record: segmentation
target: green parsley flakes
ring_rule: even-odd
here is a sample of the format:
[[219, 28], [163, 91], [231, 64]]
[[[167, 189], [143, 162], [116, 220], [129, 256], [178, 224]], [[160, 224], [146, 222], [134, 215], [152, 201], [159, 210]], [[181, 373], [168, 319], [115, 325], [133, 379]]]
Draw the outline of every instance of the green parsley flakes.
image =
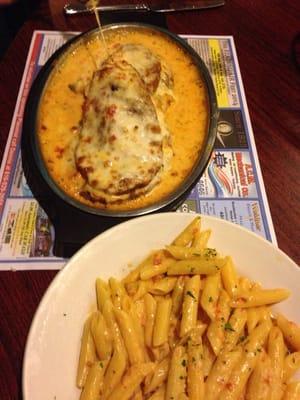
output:
[[229, 322], [227, 322], [224, 324], [224, 328], [226, 331], [230, 331], [235, 332], [235, 330], [234, 330]]
[[195, 300], [196, 300], [196, 298], [191, 291], [187, 291], [186, 294], [187, 295], [191, 297]]

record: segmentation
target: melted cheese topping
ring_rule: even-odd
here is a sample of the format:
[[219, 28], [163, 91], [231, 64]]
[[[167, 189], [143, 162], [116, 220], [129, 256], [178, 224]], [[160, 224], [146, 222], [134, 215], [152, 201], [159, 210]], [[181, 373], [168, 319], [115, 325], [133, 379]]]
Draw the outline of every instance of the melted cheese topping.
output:
[[120, 45], [116, 51], [112, 55], [113, 61], [118, 62], [124, 60], [135, 68], [143, 80], [147, 88], [152, 95], [156, 90], [160, 80], [161, 70], [161, 63], [159, 59], [148, 49], [142, 45], [134, 44], [126, 44], [124, 45]]
[[111, 59], [104, 63], [101, 69], [94, 74], [87, 99], [84, 105], [84, 118], [75, 154], [76, 164], [83, 177], [87, 179], [88, 187], [82, 188], [83, 195], [87, 191], [87, 197], [92, 196], [93, 199], [101, 200], [105, 203], [122, 200], [131, 197], [135, 197], [149, 190], [157, 181], [157, 176], [163, 165], [163, 156], [162, 135], [155, 109], [148, 91], [136, 69], [125, 61]]
[[[99, 66], [106, 59], [106, 52], [100, 42], [96, 39], [73, 49], [54, 70], [44, 92], [40, 106], [38, 122], [38, 135], [43, 156], [49, 172], [56, 183], [69, 195], [79, 201], [88, 205], [101, 208], [108, 207], [113, 210], [135, 209], [149, 205], [165, 197], [177, 188], [191, 171], [199, 155], [206, 132], [208, 118], [206, 92], [200, 75], [197, 68], [188, 55], [169, 39], [162, 35], [147, 30], [135, 29], [125, 30], [119, 29], [105, 33], [107, 46], [111, 55], [122, 45], [142, 45], [149, 49], [158, 59], [162, 61], [161, 78], [152, 99], [157, 111], [157, 116], [162, 132], [162, 145], [165, 156], [164, 163], [169, 160], [169, 168], [164, 168], [159, 181], [150, 191], [135, 198], [129, 198], [119, 203], [105, 205], [100, 202], [95, 202], [81, 194], [87, 182], [77, 168], [75, 156], [83, 117], [84, 93], [93, 76], [95, 69], [94, 59], [99, 60]], [[168, 70], [172, 71], [174, 84], [171, 92], [170, 88], [171, 82]], [[155, 86], [155, 79], [151, 78], [149, 82]], [[170, 149], [171, 140], [174, 156]], [[106, 187], [102, 183], [101, 191]], [[143, 183], [147, 186], [145, 177]], [[175, 101], [171, 101], [174, 94]], [[118, 190], [116, 185], [113, 190]]]

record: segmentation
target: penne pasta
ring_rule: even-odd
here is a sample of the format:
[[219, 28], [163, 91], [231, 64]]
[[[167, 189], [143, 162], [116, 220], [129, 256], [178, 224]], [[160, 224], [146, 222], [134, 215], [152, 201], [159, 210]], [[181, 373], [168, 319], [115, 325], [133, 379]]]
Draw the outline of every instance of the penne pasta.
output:
[[137, 281], [140, 277], [140, 271], [142, 267], [142, 264], [140, 264], [131, 271], [128, 274], [122, 281], [124, 285], [125, 286], [130, 283], [133, 283]]
[[299, 400], [300, 396], [300, 382], [292, 382], [287, 385], [287, 386], [282, 400]]
[[300, 400], [300, 383], [291, 381], [300, 368], [300, 327], [280, 314], [274, 319], [268, 305], [284, 300], [290, 293], [284, 289], [263, 289], [260, 284], [238, 274], [231, 256], [220, 256], [215, 249], [208, 247], [207, 241], [211, 231], [200, 231], [200, 218], [195, 218], [172, 243], [164, 248], [153, 251], [121, 281], [112, 277], [106, 283], [100, 278], [96, 280], [96, 292], [98, 311], [92, 313], [84, 323], [76, 382], [81, 391], [81, 400], [294, 400]]
[[168, 275], [210, 275], [215, 274], [222, 268], [225, 263], [225, 259], [222, 258], [208, 259], [204, 257], [200, 257], [194, 258], [184, 260], [180, 260], [175, 262], [168, 267], [167, 272]]
[[172, 314], [176, 317], [179, 315], [181, 310], [184, 293], [185, 281], [185, 277], [181, 276], [176, 280], [176, 282], [172, 295]]
[[105, 320], [107, 326], [112, 336], [112, 341], [114, 344], [114, 346], [118, 346], [119, 348], [124, 347], [124, 342], [120, 331], [119, 326], [116, 320], [113, 309], [113, 305], [111, 301], [108, 301], [104, 304], [103, 309], [103, 316]]
[[128, 310], [128, 314], [131, 318], [131, 320], [133, 324], [134, 331], [136, 332], [140, 347], [140, 348], [144, 354], [144, 356], [143, 360], [147, 362], [147, 352], [145, 348], [144, 324], [144, 318], [141, 320], [139, 313], [139, 302], [134, 302], [133, 304], [132, 302], [130, 309]]
[[136, 301], [141, 298], [147, 293], [149, 289], [152, 285], [152, 281], [148, 280], [149, 281], [143, 281], [141, 280], [137, 282], [137, 289], [135, 293], [132, 298], [133, 301]]
[[172, 265], [175, 261], [174, 259], [166, 255], [165, 251], [161, 250], [162, 251], [155, 252], [150, 259], [148, 263], [144, 265], [140, 272], [140, 278], [143, 280], [147, 280], [159, 275], [166, 273], [170, 265]]
[[233, 261], [231, 257], [227, 257], [224, 265], [221, 271], [221, 273], [223, 285], [225, 289], [231, 298], [233, 298], [237, 295], [238, 289], [238, 279], [235, 267], [233, 263]]
[[201, 335], [194, 330], [190, 337], [187, 348], [188, 361], [187, 378], [187, 391], [189, 400], [204, 400], [204, 383], [203, 360], [203, 353], [202, 340]]
[[150, 358], [153, 359], [157, 362], [159, 362], [161, 361], [168, 356], [169, 356], [170, 352], [170, 347], [168, 342], [166, 342], [162, 345], [157, 347], [151, 347], [153, 348], [149, 349], [152, 357]]
[[125, 288], [121, 282], [114, 278], [110, 278], [109, 280], [109, 284], [110, 288], [112, 301], [114, 306], [119, 309], [124, 308], [124, 306], [126, 302], [127, 304], [125, 307], [128, 307], [128, 305], [131, 301], [125, 289]]
[[195, 275], [186, 281], [184, 293], [184, 296], [182, 308], [182, 316], [180, 328], [180, 337], [182, 337], [188, 332], [196, 326], [197, 318], [199, 297], [200, 287], [200, 275]]
[[205, 400], [217, 400], [229, 381], [230, 376], [233, 369], [242, 358], [242, 348], [236, 348], [235, 350], [221, 353], [216, 360], [207, 378], [205, 385]]
[[120, 381], [126, 369], [127, 363], [127, 354], [125, 349], [123, 345], [116, 344], [114, 349], [113, 354], [104, 377], [103, 391], [101, 399], [106, 400], [107, 398], [117, 385]]
[[270, 400], [278, 400], [282, 398], [284, 392], [283, 383], [283, 368], [285, 353], [285, 349], [283, 337], [282, 333], [278, 327], [273, 326], [270, 331], [268, 343], [268, 353], [270, 357], [272, 368], [271, 383], [269, 397]]
[[198, 322], [195, 328], [186, 333], [186, 335], [181, 338], [178, 343], [178, 345], [186, 345], [191, 338], [191, 337], [195, 336], [199, 337], [198, 336], [202, 338], [203, 335], [207, 327], [207, 325], [203, 323], [199, 322]]
[[260, 357], [249, 380], [247, 388], [246, 400], [264, 400], [269, 399], [270, 389], [271, 385], [272, 369], [271, 359], [263, 349]]
[[130, 297], [133, 297], [136, 293], [138, 289], [140, 282], [139, 280], [137, 281], [126, 283], [124, 283], [124, 287], [126, 288], [126, 291]]
[[259, 351], [266, 341], [268, 337], [270, 330], [272, 327], [271, 323], [268, 321], [264, 321], [255, 328], [251, 334], [250, 334], [245, 343], [244, 351], [247, 353], [247, 356], [253, 356], [255, 357], [261, 352]]
[[145, 385], [144, 394], [146, 395], [152, 392], [153, 392], [165, 382], [168, 376], [169, 369], [170, 359], [171, 358], [167, 357], [160, 362], [158, 364], [155, 368], [154, 373], [148, 385]]
[[137, 266], [131, 271], [129, 273], [122, 281], [125, 287], [128, 283], [132, 283], [140, 279], [140, 273], [143, 268], [149, 263], [151, 263], [152, 257], [154, 252], [152, 252]]
[[81, 394], [80, 399], [81, 400], [98, 400], [99, 398], [99, 392], [100, 394], [103, 386], [103, 378], [105, 370], [107, 365], [107, 361], [103, 362], [104, 361], [97, 361], [96, 360], [89, 370], [84, 387]]
[[238, 292], [240, 293], [247, 292], [252, 290], [252, 282], [246, 277], [241, 276], [241, 277], [238, 278]]
[[186, 246], [190, 243], [192, 242], [194, 235], [199, 229], [200, 217], [196, 217], [175, 239], [172, 243], [173, 245], [180, 246]]
[[130, 363], [132, 364], [140, 363], [144, 362], [144, 352], [139, 339], [138, 333], [134, 327], [134, 323], [130, 315], [123, 310], [119, 310], [115, 308], [114, 311], [125, 345], [129, 358]]
[[171, 359], [168, 377], [166, 388], [165, 400], [172, 400], [177, 399], [180, 394], [185, 393], [185, 384], [187, 372], [187, 357], [185, 349], [183, 346], [177, 346], [174, 351]]
[[168, 336], [170, 320], [171, 313], [172, 301], [170, 298], [166, 298], [157, 302], [157, 307], [154, 326], [153, 333], [153, 346], [155, 347], [160, 346], [168, 341]]
[[98, 310], [102, 312], [103, 311], [103, 307], [106, 302], [106, 301], [111, 300], [111, 298], [109, 286], [108, 284], [99, 278], [96, 281], [96, 292], [97, 298]]
[[201, 232], [202, 234], [201, 229], [201, 219], [199, 219], [198, 223], [193, 232], [193, 237], [190, 245], [193, 247], [195, 246], [195, 243], [198, 243], [200, 238]]
[[231, 306], [236, 307], [244, 308], [262, 306], [277, 303], [282, 301], [288, 298], [290, 294], [290, 291], [286, 289], [267, 289], [265, 290], [255, 290], [242, 293], [239, 293], [239, 295], [236, 299], [232, 301]]
[[165, 389], [166, 391], [165, 385], [161, 385], [148, 399], [149, 400], [165, 400]]
[[91, 315], [86, 321], [84, 325], [83, 332], [81, 340], [81, 344], [79, 360], [78, 364], [76, 381], [77, 387], [81, 388], [84, 387], [85, 383], [89, 370], [90, 366], [94, 363], [96, 359], [96, 355], [94, 342], [92, 336], [90, 328], [91, 320]]
[[192, 246], [201, 250], [202, 249], [206, 248], [207, 246], [208, 241], [211, 235], [211, 231], [209, 228], [208, 230], [200, 231], [200, 230], [195, 232], [194, 238], [192, 242]]
[[270, 307], [266, 306], [262, 307], [260, 307], [259, 310], [260, 318], [260, 322], [269, 320], [269, 322], [271, 318], [271, 314]]
[[205, 248], [201, 250], [195, 247], [187, 247], [171, 245], [170, 246], [166, 246], [166, 249], [175, 259], [180, 260], [191, 259], [201, 257], [201, 258], [214, 259], [217, 257], [217, 252], [215, 249], [211, 248]]
[[242, 309], [235, 309], [232, 314], [226, 326], [225, 333], [224, 343], [222, 351], [230, 351], [234, 348], [237, 343], [243, 343], [247, 337], [243, 333], [244, 329], [247, 319], [247, 314], [246, 310]]
[[300, 326], [296, 325], [294, 322], [290, 321], [282, 315], [280, 313], [277, 317], [276, 321], [278, 326], [281, 330], [287, 342], [291, 345], [294, 350], [300, 351]]
[[108, 397], [107, 400], [129, 400], [144, 379], [148, 374], [153, 372], [154, 367], [154, 363], [139, 363], [132, 365]]
[[173, 277], [167, 277], [158, 280], [152, 284], [153, 285], [149, 288], [149, 292], [152, 294], [157, 295], [165, 295], [171, 292], [174, 288], [176, 284], [177, 278]]
[[210, 343], [206, 337], [204, 337], [203, 340], [203, 367], [204, 377], [207, 377], [210, 373], [212, 367], [216, 358], [216, 357], [211, 347]]
[[230, 314], [230, 298], [226, 291], [222, 289], [220, 293], [216, 310], [216, 318], [212, 321], [208, 327], [207, 332], [207, 336], [213, 350], [216, 355], [218, 355], [222, 347], [223, 343], [225, 339], [225, 331], [233, 329], [227, 322]]
[[292, 353], [287, 355], [284, 360], [284, 362], [283, 381], [285, 382], [289, 381], [292, 376], [299, 370], [300, 370], [300, 352], [294, 352]]
[[268, 322], [263, 322], [257, 327], [253, 330], [249, 337], [248, 342], [245, 346], [243, 354], [240, 362], [234, 367], [229, 379], [222, 393], [222, 400], [238, 400], [242, 394], [244, 390], [248, 380], [255, 367], [263, 346], [268, 336], [271, 327]]
[[111, 357], [112, 349], [112, 339], [110, 331], [108, 329], [107, 325], [103, 316], [100, 312], [95, 312], [92, 316], [90, 328], [94, 341], [97, 354], [100, 360], [107, 360]]
[[144, 327], [146, 323], [146, 316], [145, 301], [145, 297], [143, 297], [143, 298], [131, 303], [131, 307], [134, 309], [135, 313], [136, 316], [141, 326]]
[[178, 333], [180, 329], [180, 320], [172, 314], [172, 310], [171, 312], [170, 323], [169, 330], [168, 343], [171, 350], [173, 350], [176, 346], [176, 345], [180, 343], [179, 341], [178, 343]]
[[211, 275], [206, 277], [203, 290], [201, 297], [201, 305], [204, 310], [212, 321], [216, 318], [217, 304], [220, 292], [221, 284], [221, 280], [220, 273], [215, 273], [217, 274]]
[[247, 382], [250, 376], [254, 366], [253, 360], [245, 356], [241, 360], [239, 366], [235, 366], [226, 385], [223, 390], [222, 395], [222, 400], [239, 400], [242, 396]]
[[143, 395], [141, 387], [139, 386], [134, 393], [131, 398], [131, 400], [143, 400]]
[[256, 326], [257, 326], [260, 319], [259, 311], [257, 307], [251, 307], [247, 309], [247, 329], [248, 333], [251, 333]]
[[148, 293], [149, 294], [146, 294], [144, 298], [145, 302], [146, 317], [145, 332], [145, 342], [146, 346], [150, 348], [152, 345], [153, 332], [154, 328], [155, 319], [157, 304], [155, 300], [152, 295]]
[[179, 393], [178, 400], [189, 400], [189, 398], [185, 393], [181, 393], [180, 395]]
[[268, 319], [270, 319], [270, 312], [267, 306], [262, 306], [260, 307], [251, 307], [247, 309], [247, 330], [249, 334], [256, 326], [257, 326], [259, 322], [264, 321]]

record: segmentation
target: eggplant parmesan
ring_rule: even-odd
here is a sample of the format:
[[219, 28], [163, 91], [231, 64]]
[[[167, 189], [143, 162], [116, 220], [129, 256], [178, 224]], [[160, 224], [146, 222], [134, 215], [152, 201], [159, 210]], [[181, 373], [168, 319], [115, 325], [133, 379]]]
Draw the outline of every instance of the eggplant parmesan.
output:
[[[141, 46], [127, 45], [119, 51], [108, 60], [94, 73], [84, 105], [83, 120], [78, 143], [75, 152], [75, 163], [86, 183], [83, 188], [82, 195], [88, 198], [104, 203], [119, 202], [125, 199], [136, 197], [149, 191], [160, 180], [160, 173], [164, 166], [164, 160], [163, 143], [164, 137], [150, 93], [157, 89], [160, 78], [160, 63], [148, 50]], [[134, 59], [138, 60], [137, 66]]]
[[37, 131], [41, 152], [47, 169], [54, 182], [70, 197], [89, 206], [114, 210], [130, 210], [146, 207], [163, 199], [175, 190], [191, 172], [200, 154], [207, 127], [208, 113], [206, 90], [198, 69], [188, 54], [175, 43], [164, 35], [148, 29], [120, 28], [105, 32], [106, 50], [97, 36], [79, 44], [65, 55], [50, 75], [40, 103]]

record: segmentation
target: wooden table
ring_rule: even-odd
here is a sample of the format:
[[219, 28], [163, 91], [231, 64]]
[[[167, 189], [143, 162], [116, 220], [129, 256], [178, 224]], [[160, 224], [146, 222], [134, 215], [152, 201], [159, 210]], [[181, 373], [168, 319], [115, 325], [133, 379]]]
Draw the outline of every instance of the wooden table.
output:
[[[234, 36], [236, 46], [265, 185], [279, 246], [284, 251], [297, 262], [300, 263], [300, 248], [299, 244], [300, 230], [299, 196], [300, 192], [300, 154], [299, 150], [300, 122], [300, 72], [292, 61], [291, 48], [293, 39], [300, 31], [300, 2], [296, 0], [285, 0], [247, 1], [229, 0], [223, 8], [167, 16], [167, 24], [170, 30], [177, 33], [228, 35]], [[55, 271], [27, 272], [0, 272], [0, 397], [5, 400], [21, 399], [21, 377], [23, 353], [27, 334], [35, 311], [42, 296], [55, 275]], [[41, 1], [37, 11], [23, 26], [9, 49], [0, 66], [0, 84], [1, 102], [0, 125], [0, 149], [2, 157], [32, 34], [34, 29], [74, 30], [79, 31], [86, 30], [96, 25], [92, 16], [64, 18], [61, 11], [62, 0], [52, 1], [50, 10], [47, 1]]]

